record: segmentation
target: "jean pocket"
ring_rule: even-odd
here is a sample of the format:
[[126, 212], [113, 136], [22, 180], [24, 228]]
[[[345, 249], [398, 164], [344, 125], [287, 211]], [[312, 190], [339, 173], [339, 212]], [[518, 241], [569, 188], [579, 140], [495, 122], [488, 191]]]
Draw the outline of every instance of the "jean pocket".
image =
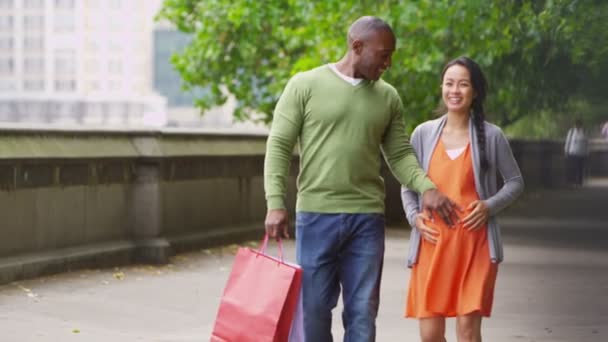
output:
[[306, 212], [297, 212], [296, 215], [296, 226], [307, 226], [313, 224], [321, 215], [320, 213]]

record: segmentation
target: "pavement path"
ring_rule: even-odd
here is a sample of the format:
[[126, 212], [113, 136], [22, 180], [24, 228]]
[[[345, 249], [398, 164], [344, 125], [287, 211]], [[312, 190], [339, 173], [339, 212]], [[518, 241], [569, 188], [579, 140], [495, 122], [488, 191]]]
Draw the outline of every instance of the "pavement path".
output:
[[[233, 245], [209, 250], [202, 250], [175, 256], [169, 265], [160, 267], [140, 265], [104, 270], [84, 270], [14, 283], [0, 287], [0, 342], [59, 341], [143, 341], [174, 342], [207, 341], [211, 332], [217, 308], [237, 246]], [[601, 218], [558, 213], [551, 217], [551, 207], [546, 207], [543, 215], [525, 214], [503, 218], [502, 225], [505, 238], [505, 262], [500, 266], [492, 318], [483, 321], [484, 340], [494, 342], [603, 342], [608, 341], [608, 224]], [[417, 321], [402, 318], [409, 272], [404, 266], [409, 232], [404, 229], [388, 229], [380, 311], [377, 324], [377, 341], [418, 341]], [[608, 187], [604, 187], [604, 181], [597, 181], [591, 189], [571, 190], [567, 196], [557, 197], [545, 193], [537, 196], [535, 200], [550, 198], [557, 208], [571, 208], [575, 214], [578, 206], [601, 206], [608, 212], [608, 202], [596, 203], [608, 197]], [[334, 312], [334, 336], [336, 341], [343, 339], [339, 306]], [[448, 320], [447, 341], [455, 341], [454, 320]], [[287, 241], [286, 246], [287, 259], [294, 259], [295, 254], [293, 241]]]

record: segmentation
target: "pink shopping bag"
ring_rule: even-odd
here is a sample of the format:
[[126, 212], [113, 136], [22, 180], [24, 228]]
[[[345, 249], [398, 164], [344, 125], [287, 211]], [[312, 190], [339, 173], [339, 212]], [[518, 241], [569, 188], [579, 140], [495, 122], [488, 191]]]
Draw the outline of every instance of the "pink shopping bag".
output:
[[211, 342], [287, 342], [300, 295], [301, 275], [301, 269], [297, 266], [283, 262], [282, 244], [279, 239], [280, 258], [272, 258], [264, 253], [268, 242], [268, 235], [266, 235], [259, 251], [248, 248], [239, 248], [222, 297], [211, 338]]

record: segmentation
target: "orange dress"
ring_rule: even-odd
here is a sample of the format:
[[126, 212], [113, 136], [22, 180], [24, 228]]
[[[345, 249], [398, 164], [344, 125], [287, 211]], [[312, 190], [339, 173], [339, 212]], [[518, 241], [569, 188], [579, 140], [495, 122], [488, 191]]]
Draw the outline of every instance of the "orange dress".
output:
[[[474, 231], [469, 231], [460, 224], [450, 227], [436, 215], [433, 221], [426, 224], [439, 231], [437, 245], [422, 239], [417, 263], [412, 267], [410, 284], [405, 313], [406, 317], [424, 318], [433, 317], [455, 317], [477, 312], [484, 316], [490, 316], [492, 307], [494, 288], [497, 272], [497, 265], [490, 260], [486, 225]], [[430, 178], [443, 193], [465, 210], [459, 217], [464, 218], [470, 211], [466, 209], [472, 202], [479, 199], [475, 185], [470, 145], [454, 160], [450, 159], [440, 138], [433, 153], [428, 172]]]

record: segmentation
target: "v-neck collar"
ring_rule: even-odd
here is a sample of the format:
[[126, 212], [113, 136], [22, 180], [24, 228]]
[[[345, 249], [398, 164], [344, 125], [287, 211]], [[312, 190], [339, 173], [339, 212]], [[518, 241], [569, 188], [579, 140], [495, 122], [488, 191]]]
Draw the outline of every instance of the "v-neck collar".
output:
[[350, 83], [335, 73], [331, 68], [329, 64], [325, 64], [326, 71], [330, 73], [337, 81], [347, 87], [354, 90], [362, 88], [370, 84], [372, 84], [372, 81], [366, 79], [362, 79], [357, 85], [354, 85]]

